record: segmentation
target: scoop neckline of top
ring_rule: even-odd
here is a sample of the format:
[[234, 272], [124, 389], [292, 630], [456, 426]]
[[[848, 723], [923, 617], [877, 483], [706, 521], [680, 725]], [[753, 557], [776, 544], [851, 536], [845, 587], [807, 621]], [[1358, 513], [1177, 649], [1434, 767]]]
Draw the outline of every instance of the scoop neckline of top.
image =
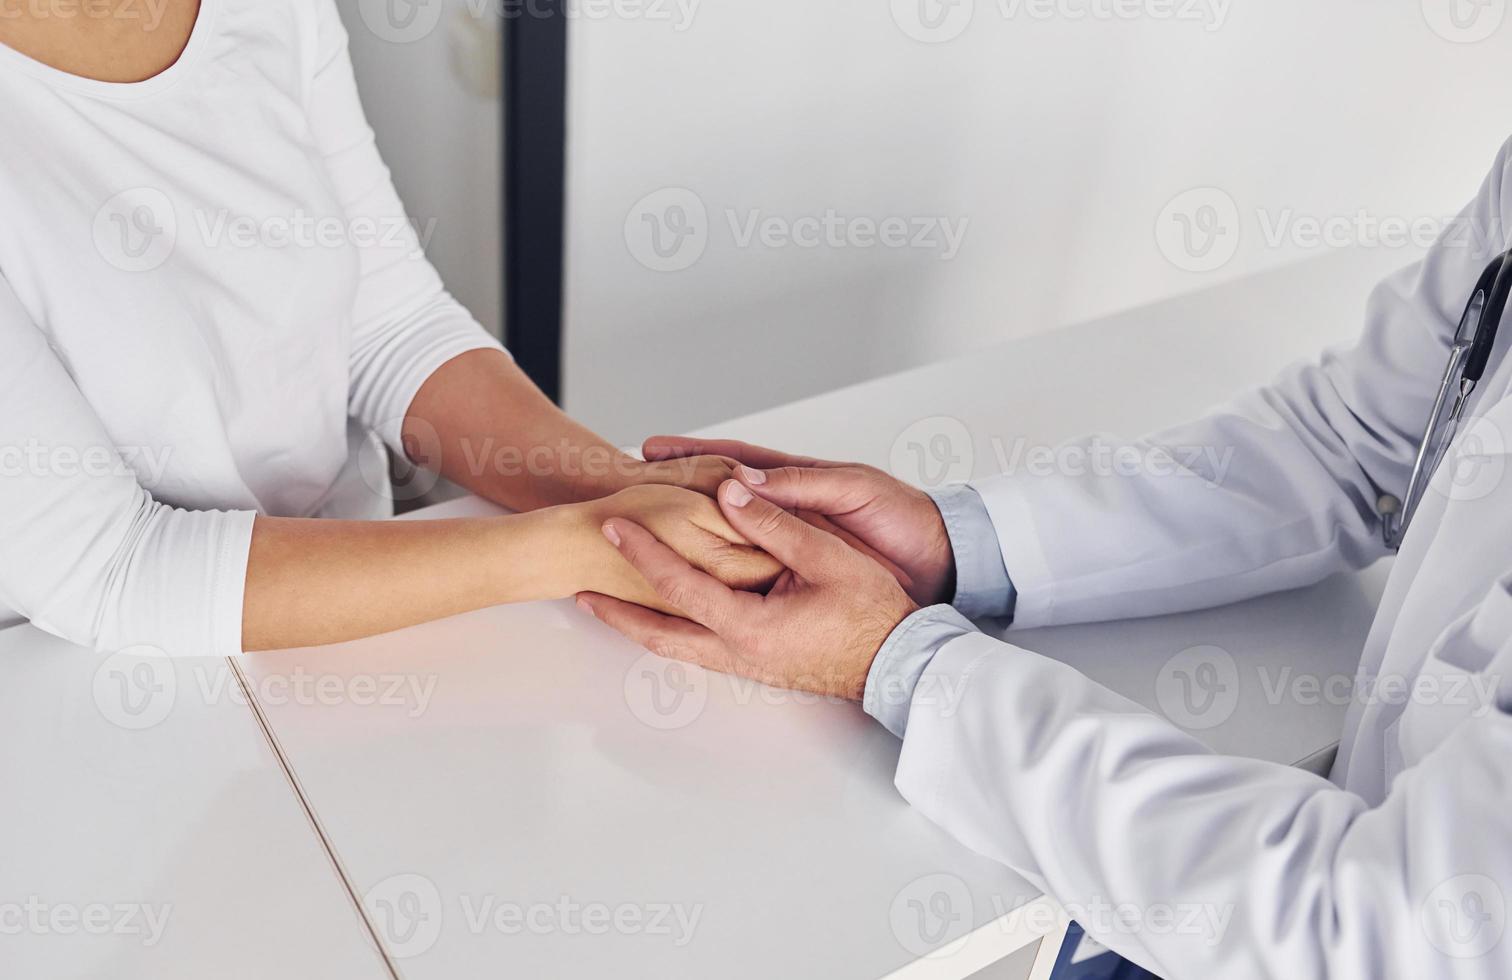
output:
[[157, 74], [142, 80], [131, 82], [113, 82], [80, 75], [49, 65], [0, 42], [0, 64], [9, 65], [51, 84], [77, 91], [114, 99], [133, 99], [155, 94], [174, 84], [193, 67], [213, 32], [213, 24], [219, 0], [201, 0], [195, 22], [185, 43], [176, 60]]

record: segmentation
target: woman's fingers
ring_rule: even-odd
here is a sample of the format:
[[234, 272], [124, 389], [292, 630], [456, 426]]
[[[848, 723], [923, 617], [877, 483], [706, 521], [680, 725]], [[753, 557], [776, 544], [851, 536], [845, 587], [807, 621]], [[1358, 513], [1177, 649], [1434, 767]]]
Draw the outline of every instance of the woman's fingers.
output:
[[701, 455], [725, 456], [754, 467], [765, 468], [784, 466], [829, 466], [834, 464], [808, 457], [791, 454], [734, 440], [705, 440], [682, 436], [655, 436], [646, 440], [641, 449], [646, 460], [662, 460]]
[[697, 622], [717, 631], [731, 620], [733, 613], [746, 601], [760, 601], [753, 594], [733, 591], [717, 579], [694, 567], [684, 558], [635, 522], [622, 518], [611, 518], [601, 527], [604, 535], [642, 576], [661, 599]]

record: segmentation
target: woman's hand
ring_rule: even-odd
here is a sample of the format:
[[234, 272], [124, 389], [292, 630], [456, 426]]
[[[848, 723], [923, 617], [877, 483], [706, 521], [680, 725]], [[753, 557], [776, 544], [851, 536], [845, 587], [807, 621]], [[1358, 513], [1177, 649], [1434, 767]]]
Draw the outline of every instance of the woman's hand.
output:
[[796, 456], [732, 440], [697, 440], [681, 437], [655, 437], [645, 442], [645, 457], [665, 462], [718, 458], [743, 464], [733, 475], [755, 493], [852, 545], [891, 571], [915, 602], [926, 605], [950, 601], [955, 591], [955, 561], [947, 530], [938, 508], [928, 495], [873, 467]]
[[630, 485], [651, 486], [661, 485], [686, 488], [713, 497], [724, 482], [734, 476], [738, 462], [727, 456], [706, 454], [641, 462], [637, 461], [630, 476]]
[[736, 532], [710, 497], [682, 487], [647, 485], [628, 488], [608, 497], [555, 509], [564, 523], [558, 527], [567, 594], [587, 591], [603, 594], [680, 615], [676, 604], [659, 596], [602, 533], [603, 524], [611, 517], [628, 518], [645, 528], [694, 566], [734, 589], [765, 592], [775, 582], [783, 567]]

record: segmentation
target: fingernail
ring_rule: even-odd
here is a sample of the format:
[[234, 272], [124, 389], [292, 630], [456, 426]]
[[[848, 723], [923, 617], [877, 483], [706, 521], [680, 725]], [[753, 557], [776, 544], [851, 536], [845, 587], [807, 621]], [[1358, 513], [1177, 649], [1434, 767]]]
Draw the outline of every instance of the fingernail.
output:
[[742, 464], [739, 467], [740, 474], [744, 481], [753, 485], [761, 485], [767, 482], [767, 476], [764, 472]]
[[726, 485], [725, 499], [732, 507], [744, 507], [753, 499], [751, 492], [738, 482], [732, 481]]
[[576, 600], [577, 607], [584, 612], [590, 615], [594, 615], [593, 609], [590, 603], [583, 597], [578, 597]]
[[615, 528], [609, 522], [602, 525], [601, 530], [604, 536], [611, 544], [617, 548], [621, 546], [621, 537]]

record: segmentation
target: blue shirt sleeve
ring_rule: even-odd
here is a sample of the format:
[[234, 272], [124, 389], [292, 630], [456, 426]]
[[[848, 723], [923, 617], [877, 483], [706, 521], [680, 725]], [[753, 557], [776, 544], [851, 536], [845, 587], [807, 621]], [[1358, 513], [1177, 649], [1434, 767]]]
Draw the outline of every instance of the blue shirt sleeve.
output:
[[956, 571], [956, 592], [951, 604], [967, 618], [1008, 618], [1012, 616], [1016, 600], [1016, 591], [1006, 569], [998, 537], [984, 502], [976, 490], [965, 484], [956, 484], [929, 492], [943, 519], [954, 556]]
[[881, 647], [869, 671], [863, 699], [863, 709], [900, 739], [904, 736], [909, 715], [916, 698], [924, 698], [929, 692], [920, 690], [921, 679], [930, 662], [942, 647], [952, 639], [976, 631], [976, 627], [952, 606], [942, 604], [917, 610], [898, 625]]
[[863, 702], [864, 709], [900, 739], [904, 736], [910, 711], [917, 700], [950, 693], [920, 690], [921, 680], [931, 660], [951, 640], [976, 630], [969, 618], [1012, 617], [1017, 595], [1005, 566], [996, 532], [981, 496], [967, 484], [949, 486], [929, 493], [944, 520], [956, 564], [956, 590], [952, 605], [937, 605], [918, 610], [898, 625], [883, 644], [869, 671]]

